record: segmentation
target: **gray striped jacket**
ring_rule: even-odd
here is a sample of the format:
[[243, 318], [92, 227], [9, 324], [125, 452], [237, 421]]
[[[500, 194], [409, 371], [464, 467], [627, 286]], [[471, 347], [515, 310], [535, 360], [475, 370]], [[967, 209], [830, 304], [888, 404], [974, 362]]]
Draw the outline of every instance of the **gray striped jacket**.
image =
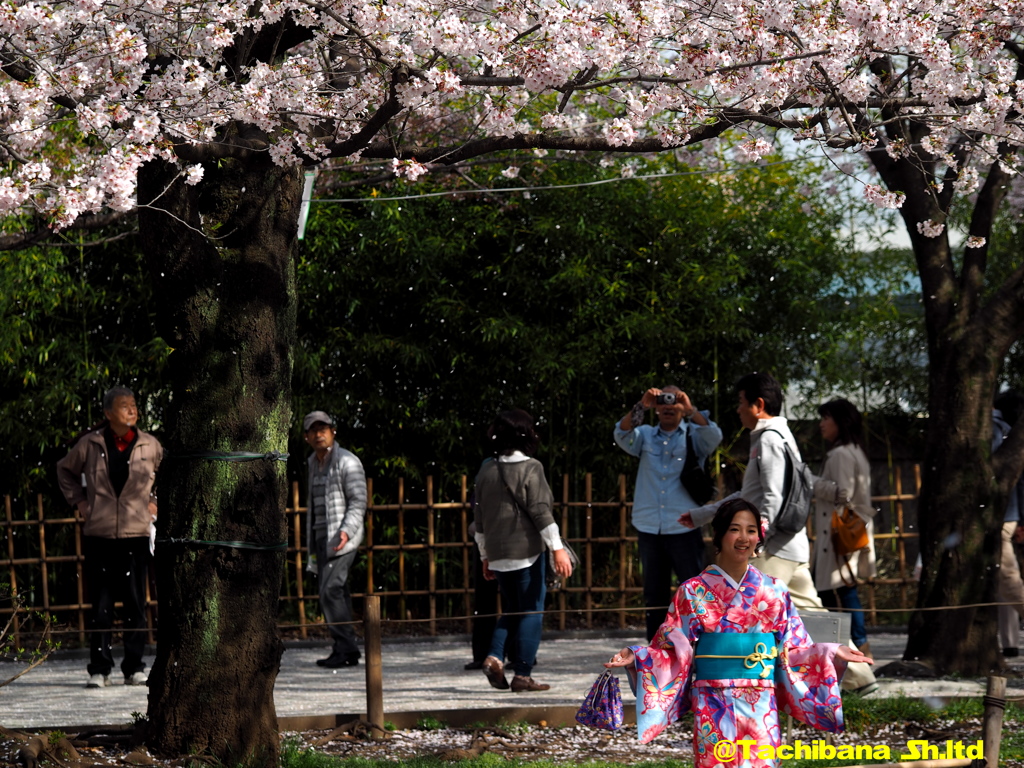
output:
[[[329, 548], [329, 556], [336, 557], [355, 550], [363, 541], [367, 498], [365, 475], [361, 461], [352, 453], [342, 448], [335, 443], [329, 455], [327, 469], [328, 474], [325, 492], [328, 542], [338, 542], [342, 529], [348, 534], [349, 540], [344, 548], [335, 553]], [[312, 542], [313, 515], [312, 510], [312, 490], [314, 470], [317, 460], [314, 452], [308, 459], [308, 490], [307, 541]]]

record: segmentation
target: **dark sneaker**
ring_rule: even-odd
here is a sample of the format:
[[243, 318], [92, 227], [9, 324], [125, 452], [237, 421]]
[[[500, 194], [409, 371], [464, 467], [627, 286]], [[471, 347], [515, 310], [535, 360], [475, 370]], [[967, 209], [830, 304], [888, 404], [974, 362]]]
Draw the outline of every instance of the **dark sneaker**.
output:
[[511, 687], [512, 692], [543, 691], [549, 690], [551, 686], [547, 684], [536, 683], [532, 677], [516, 675], [512, 678]]
[[502, 662], [494, 656], [488, 656], [484, 661], [482, 665], [482, 669], [491, 686], [500, 690], [504, 690], [509, 688], [509, 684], [505, 676]]
[[327, 668], [338, 668], [358, 666], [361, 654], [356, 653], [354, 654], [333, 654], [325, 659], [317, 660], [316, 665]]

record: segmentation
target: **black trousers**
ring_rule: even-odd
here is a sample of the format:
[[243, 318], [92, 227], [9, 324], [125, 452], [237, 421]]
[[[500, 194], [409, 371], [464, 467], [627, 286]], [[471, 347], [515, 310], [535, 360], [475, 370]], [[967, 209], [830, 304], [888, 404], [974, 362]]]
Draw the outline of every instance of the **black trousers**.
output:
[[675, 591], [671, 579], [673, 570], [679, 583], [698, 575], [704, 568], [704, 544], [700, 530], [695, 530], [687, 533], [666, 535], [638, 532], [639, 553], [643, 572], [643, 590], [645, 605], [655, 609], [646, 611], [646, 628], [648, 642], [652, 639], [665, 619], [667, 606], [671, 603]]
[[124, 655], [120, 669], [126, 678], [146, 668], [143, 659], [146, 646], [146, 633], [145, 600], [148, 565], [151, 558], [149, 537], [137, 537], [118, 539], [83, 537], [84, 572], [86, 592], [92, 608], [87, 624], [91, 633], [89, 674], [109, 675], [114, 665], [111, 644], [115, 602], [120, 601], [123, 605], [121, 615], [123, 625]]
[[484, 578], [482, 564], [478, 547], [472, 546], [474, 596], [473, 603], [475, 616], [472, 620], [472, 643], [473, 661], [478, 662], [484, 661], [489, 651], [497, 619], [499, 586], [497, 579], [489, 581]]

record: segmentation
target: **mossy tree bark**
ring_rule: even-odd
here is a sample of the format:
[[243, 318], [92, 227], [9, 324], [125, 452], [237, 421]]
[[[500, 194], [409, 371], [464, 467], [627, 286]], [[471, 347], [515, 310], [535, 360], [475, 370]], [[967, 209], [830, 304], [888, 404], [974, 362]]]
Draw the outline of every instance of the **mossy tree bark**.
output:
[[291, 349], [295, 339], [295, 287], [294, 254], [301, 189], [299, 170], [277, 168], [267, 160], [248, 158], [208, 163], [200, 186], [185, 186], [173, 167], [158, 161], [147, 164], [139, 175], [140, 228], [156, 287], [158, 326], [171, 347], [172, 402], [164, 427], [167, 458], [159, 473], [160, 512], [156, 566], [160, 616], [157, 658], [150, 677], [147, 744], [161, 755], [208, 754], [228, 764], [277, 765], [278, 739], [273, 694], [282, 648], [276, 627], [284, 551], [230, 547], [211, 542], [241, 542], [271, 548], [285, 541], [286, 474], [284, 462], [269, 460], [234, 463], [185, 457], [212, 451], [284, 452], [291, 423]]
[[[1000, 531], [1008, 492], [1024, 466], [1024, 428], [1017, 427], [995, 456], [991, 450], [992, 406], [1003, 362], [1011, 345], [1024, 333], [1024, 266], [1001, 278], [995, 288], [986, 284], [988, 245], [965, 249], [963, 256], [954, 255], [946, 230], [937, 237], [927, 237], [916, 229], [919, 221], [943, 222], [950, 207], [956, 174], [934, 162], [891, 158], [882, 150], [872, 152], [872, 160], [890, 189], [903, 191], [907, 198], [900, 211], [909, 232], [921, 281], [929, 359], [929, 422], [918, 514], [923, 569], [916, 608], [910, 622], [905, 659], [923, 662], [941, 673], [984, 674], [1002, 667], [994, 608], [957, 607], [989, 602], [994, 598], [995, 576], [999, 561]], [[973, 207], [969, 235], [990, 240], [994, 218], [1006, 193], [1007, 174], [994, 162]], [[928, 131], [924, 126], [895, 122], [892, 131], [916, 145]]]

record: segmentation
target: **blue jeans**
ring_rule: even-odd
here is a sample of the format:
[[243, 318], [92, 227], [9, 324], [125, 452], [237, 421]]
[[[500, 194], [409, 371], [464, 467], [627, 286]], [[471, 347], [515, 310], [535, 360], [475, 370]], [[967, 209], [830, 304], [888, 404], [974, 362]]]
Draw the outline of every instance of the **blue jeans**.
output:
[[671, 578], [673, 570], [680, 584], [700, 574], [704, 566], [704, 544], [700, 530], [679, 534], [653, 534], [638, 531], [638, 547], [642, 568], [644, 601], [646, 606], [656, 608], [646, 612], [646, 628], [648, 642], [652, 639], [666, 617], [666, 607], [671, 604], [675, 591]]
[[[848, 609], [858, 609], [862, 608], [856, 586], [848, 587], [844, 586], [831, 590], [819, 592], [819, 596], [824, 607], [829, 608], [842, 607]], [[858, 648], [867, 642], [866, 624], [864, 612], [858, 610], [849, 612], [851, 619], [851, 639]]]
[[[546, 552], [542, 552], [535, 562], [527, 568], [506, 572], [495, 572], [502, 599], [502, 614], [498, 619], [492, 638], [489, 654], [502, 661], [508, 654], [516, 675], [530, 676], [541, 638], [544, 604], [546, 593]], [[512, 648], [506, 649], [506, 642], [511, 642]], [[527, 615], [508, 615], [529, 612]]]

